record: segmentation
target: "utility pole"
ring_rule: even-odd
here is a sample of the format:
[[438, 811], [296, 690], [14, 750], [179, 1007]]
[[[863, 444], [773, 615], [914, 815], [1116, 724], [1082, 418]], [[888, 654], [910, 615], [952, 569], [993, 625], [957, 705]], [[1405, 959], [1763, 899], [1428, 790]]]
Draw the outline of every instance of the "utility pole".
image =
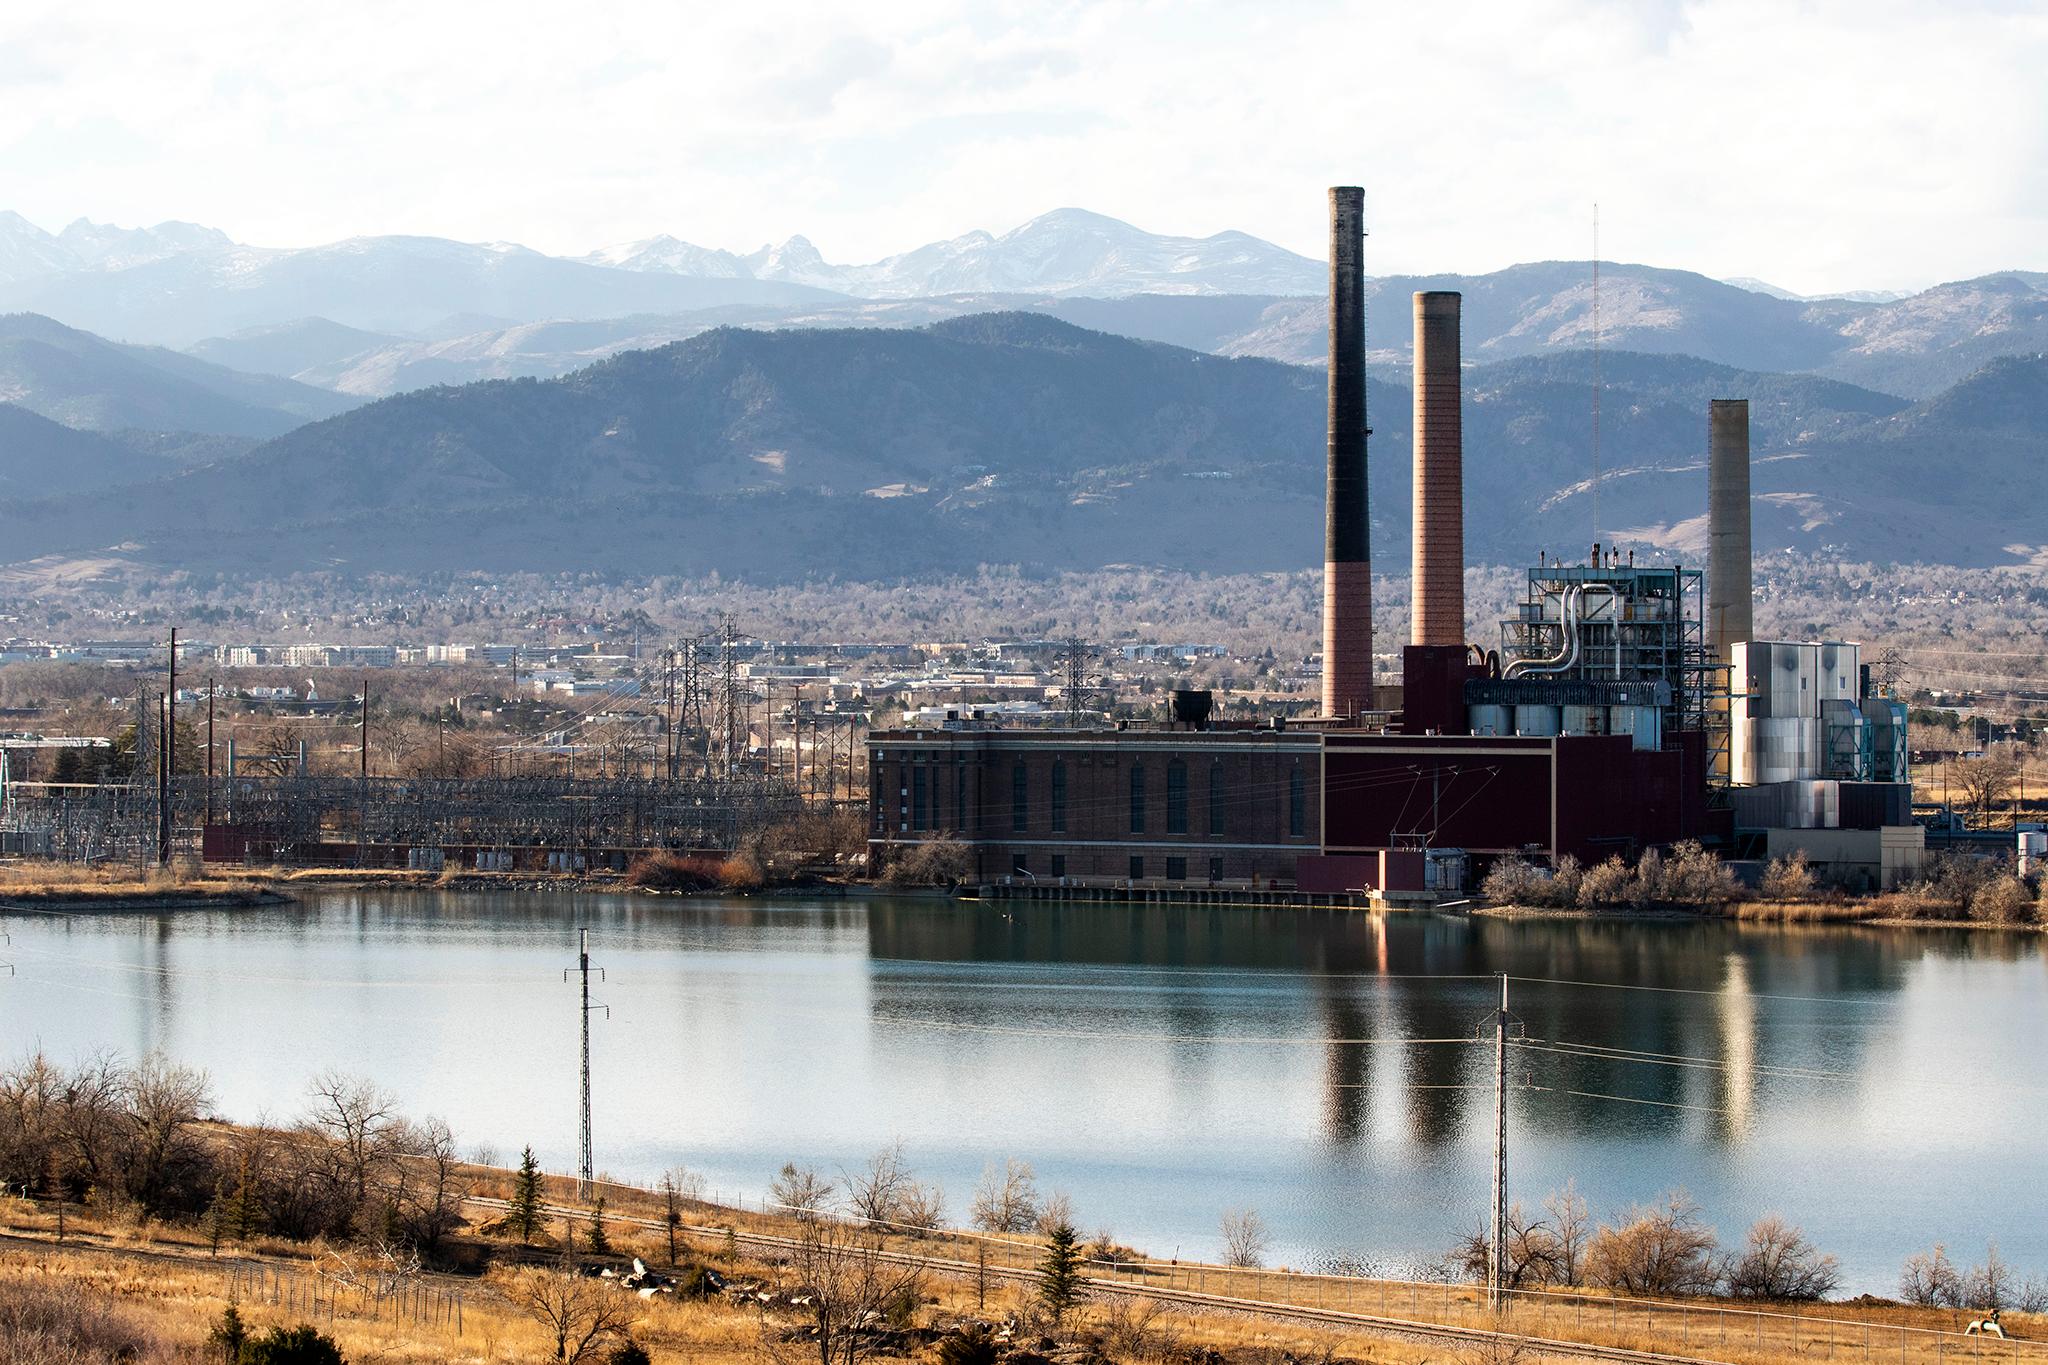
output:
[[207, 756], [204, 823], [202, 829], [202, 861], [204, 856], [203, 847], [205, 829], [211, 826], [213, 819], [213, 792], [215, 772], [215, 698], [217, 690], [217, 680], [210, 677], [208, 681], [207, 714]]
[[359, 793], [357, 866], [366, 864], [366, 843], [369, 764], [368, 721], [370, 698], [369, 678], [363, 677], [359, 716]]
[[[588, 1197], [594, 1180], [591, 1119], [590, 1018], [593, 1009], [602, 1009], [609, 1019], [609, 1006], [591, 1004], [589, 991], [591, 967], [588, 949], [588, 929], [580, 929], [578, 968], [564, 970], [564, 981], [568, 980], [572, 970], [580, 975], [581, 997], [580, 1020], [581, 1030], [580, 1101], [579, 1197]], [[604, 969], [598, 968], [599, 980], [605, 980]]]
[[1507, 1119], [1506, 1094], [1508, 1031], [1508, 975], [1503, 971], [1500, 980], [1500, 1005], [1495, 1017], [1495, 1136], [1492, 1193], [1488, 1296], [1489, 1307], [1497, 1313], [1501, 1310], [1507, 1275], [1505, 1238], [1507, 1229]]
[[177, 670], [177, 628], [171, 627], [169, 633], [167, 680], [162, 731], [159, 782], [159, 834], [158, 861], [160, 866], [169, 866], [173, 833], [172, 778], [175, 761], [175, 701]]

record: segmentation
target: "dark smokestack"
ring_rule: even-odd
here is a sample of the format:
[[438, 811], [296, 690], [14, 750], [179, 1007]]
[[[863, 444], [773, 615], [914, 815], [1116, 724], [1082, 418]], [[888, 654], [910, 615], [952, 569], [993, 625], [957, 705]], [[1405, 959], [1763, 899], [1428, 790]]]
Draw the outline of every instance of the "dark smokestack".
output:
[[1749, 406], [1746, 399], [1713, 399], [1709, 405], [1709, 554], [1708, 573], [1710, 642], [1716, 661], [1729, 662], [1733, 643], [1753, 639]]
[[1412, 586], [1413, 602], [1411, 642], [1417, 645], [1463, 645], [1464, 635], [1460, 294], [1456, 292], [1418, 292], [1414, 294], [1414, 437]]
[[1364, 308], [1362, 246], [1364, 232], [1362, 187], [1343, 186], [1330, 188], [1328, 438], [1323, 674], [1323, 713], [1333, 717], [1353, 716], [1372, 708], [1371, 576], [1368, 523]]

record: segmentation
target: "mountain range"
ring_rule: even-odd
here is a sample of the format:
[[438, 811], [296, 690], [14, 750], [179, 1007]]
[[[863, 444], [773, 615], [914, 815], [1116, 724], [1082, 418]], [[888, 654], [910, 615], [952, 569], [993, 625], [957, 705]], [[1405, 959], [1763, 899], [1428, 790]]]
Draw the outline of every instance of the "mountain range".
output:
[[[1084, 209], [1060, 209], [999, 235], [978, 231], [861, 265], [832, 265], [802, 236], [743, 255], [660, 236], [565, 259], [505, 243], [471, 244], [426, 237], [365, 237], [301, 250], [247, 247], [212, 229], [179, 222], [128, 230], [80, 221], [52, 235], [11, 213], [0, 213], [0, 309], [30, 310], [102, 335], [186, 348], [203, 358], [369, 398], [430, 384], [569, 372], [620, 351], [668, 343], [723, 324], [775, 327], [913, 326], [991, 310], [1029, 309], [1099, 329], [1215, 352], [1320, 364], [1326, 339], [1323, 264], [1238, 232], [1195, 238], [1156, 234]], [[1690, 271], [1602, 262], [1599, 310], [1601, 343], [1614, 349], [1689, 354], [1743, 369], [1813, 372], [1911, 398], [1932, 396], [2000, 355], [2048, 351], [2048, 274], [2013, 271], [1944, 284], [1904, 297], [1873, 293], [1807, 299], [1759, 282], [1724, 283]], [[1407, 297], [1416, 288], [1460, 289], [1466, 296], [1466, 355], [1480, 362], [1588, 346], [1595, 335], [1591, 262], [1535, 262], [1485, 274], [1384, 276], [1369, 282], [1368, 337], [1380, 366], [1404, 363], [1411, 333]]]
[[[192, 355], [363, 397], [381, 397], [430, 384], [567, 373], [617, 352], [666, 344], [725, 324], [771, 328], [916, 326], [986, 311], [1032, 311], [1100, 330], [1217, 353], [1320, 365], [1326, 353], [1327, 316], [1321, 299], [1247, 294], [1090, 296], [1039, 294], [959, 294], [895, 300], [832, 299], [800, 305], [744, 305], [588, 319], [448, 319], [428, 337], [367, 332], [320, 318], [299, 319], [199, 342]], [[2016, 272], [1949, 284], [1886, 303], [1783, 300], [1686, 272], [1623, 264], [1602, 267], [1601, 342], [1612, 349], [1692, 355], [1743, 369], [1817, 373], [1915, 399], [1945, 389], [1998, 355], [2048, 351], [2048, 276]], [[1481, 276], [1388, 276], [1369, 281], [1367, 323], [1373, 365], [1383, 370], [1407, 367], [1411, 333], [1408, 295], [1417, 289], [1456, 289], [1465, 295], [1464, 340], [1466, 358], [1481, 362], [1591, 346], [1594, 332], [1589, 263], [1524, 264]]]
[[[560, 378], [493, 381], [406, 393], [292, 430], [233, 457], [148, 482], [0, 505], [9, 557], [125, 557], [170, 566], [230, 572], [492, 570], [560, 566], [614, 573], [727, 573], [757, 578], [925, 576], [1005, 562], [1048, 570], [1130, 562], [1219, 571], [1300, 568], [1320, 555], [1324, 391], [1320, 372], [1260, 358], [1220, 356], [1083, 329], [1043, 314], [1006, 311], [905, 328], [760, 330], [727, 326], [654, 349], [629, 351]], [[1822, 550], [1853, 558], [1999, 564], [2041, 555], [2048, 540], [2035, 507], [2003, 495], [2034, 476], [2048, 432], [2048, 359], [2006, 357], [1923, 403], [1812, 375], [1744, 371], [1685, 356], [1611, 351], [1603, 357], [1603, 537], [1698, 562], [1704, 555], [1704, 425], [1708, 397], [1746, 394], [1752, 401], [1758, 548]], [[1590, 352], [1572, 349], [1470, 366], [1466, 387], [1468, 557], [1475, 563], [1533, 561], [1538, 550], [1577, 555], [1595, 535], [1588, 478]], [[1406, 562], [1410, 397], [1403, 386], [1371, 380], [1373, 552], [1385, 570]]]

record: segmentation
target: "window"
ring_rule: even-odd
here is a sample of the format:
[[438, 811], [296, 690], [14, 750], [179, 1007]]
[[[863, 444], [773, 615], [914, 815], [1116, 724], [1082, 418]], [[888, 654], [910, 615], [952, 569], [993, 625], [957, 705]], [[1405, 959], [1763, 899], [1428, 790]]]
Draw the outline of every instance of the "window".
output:
[[1223, 764], [1219, 761], [1212, 763], [1209, 779], [1208, 831], [1213, 837], [1225, 834], [1225, 784]]
[[1177, 759], [1169, 763], [1167, 770], [1166, 811], [1167, 834], [1186, 834], [1188, 830], [1187, 774], [1185, 764]]
[[1224, 871], [1224, 859], [1219, 856], [1212, 856], [1209, 861], [1208, 881], [1213, 884], [1218, 883], [1223, 879]]
[[1051, 865], [1051, 875], [1056, 878], [1064, 878], [1066, 874], [1066, 856], [1062, 854], [1053, 854], [1050, 859]]
[[1187, 877], [1187, 861], [1185, 857], [1169, 856], [1166, 860], [1166, 876], [1168, 880], [1177, 881], [1185, 881]]
[[1304, 837], [1306, 823], [1305, 774], [1299, 766], [1290, 771], [1289, 788], [1289, 833], [1291, 837]]
[[1129, 876], [1131, 880], [1142, 880], [1145, 875], [1145, 858], [1141, 855], [1132, 855], [1129, 860]]
[[1050, 777], [1050, 827], [1053, 832], [1064, 833], [1067, 829], [1067, 774], [1064, 762], [1057, 761], [1052, 765]]
[[1130, 808], [1129, 829], [1131, 833], [1142, 833], [1146, 832], [1145, 811], [1145, 769], [1139, 765], [1131, 767], [1129, 780]]
[[1020, 876], [1029, 876], [1028, 861], [1028, 855], [1024, 853], [1014, 853], [1012, 857], [1012, 874]]
[[1026, 832], [1028, 828], [1028, 770], [1025, 762], [1019, 761], [1012, 764], [1011, 827], [1013, 832]]
[[956, 768], [955, 797], [953, 816], [953, 828], [963, 833], [967, 832], [968, 828], [966, 810], [967, 774], [963, 761]]
[[913, 768], [912, 828], [919, 830], [930, 829], [930, 814], [927, 770], [922, 764]]

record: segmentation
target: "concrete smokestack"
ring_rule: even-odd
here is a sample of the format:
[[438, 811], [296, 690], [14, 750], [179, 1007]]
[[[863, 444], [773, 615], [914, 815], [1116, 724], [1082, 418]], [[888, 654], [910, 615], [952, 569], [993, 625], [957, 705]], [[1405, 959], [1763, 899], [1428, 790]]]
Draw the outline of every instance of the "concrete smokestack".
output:
[[1362, 187], [1342, 186], [1330, 188], [1328, 434], [1323, 673], [1323, 714], [1330, 717], [1351, 717], [1373, 708], [1371, 586], [1368, 517], [1364, 302], [1362, 256], [1364, 231]]
[[1708, 594], [1710, 641], [1716, 662], [1729, 662], [1733, 643], [1753, 639], [1752, 588], [1752, 522], [1750, 470], [1749, 404], [1745, 399], [1717, 399], [1709, 402], [1709, 539]]
[[1411, 644], [1463, 646], [1464, 642], [1461, 366], [1461, 293], [1444, 291], [1414, 293], [1414, 421], [1412, 590], [1413, 596]]

